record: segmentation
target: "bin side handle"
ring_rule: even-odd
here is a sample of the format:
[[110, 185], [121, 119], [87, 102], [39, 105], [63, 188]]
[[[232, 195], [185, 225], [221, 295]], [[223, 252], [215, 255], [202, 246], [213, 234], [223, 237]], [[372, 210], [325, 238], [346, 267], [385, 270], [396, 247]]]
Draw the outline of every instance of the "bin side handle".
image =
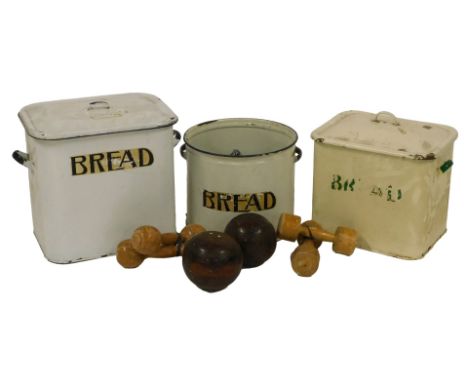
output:
[[450, 159], [446, 161], [445, 161], [440, 167], [441, 172], [444, 173], [448, 171], [453, 165], [453, 161]]
[[186, 158], [186, 144], [184, 143], [180, 148], [180, 154], [185, 160]]
[[181, 138], [181, 135], [179, 131], [175, 130], [173, 130], [173, 137], [174, 141], [173, 146], [175, 147], [179, 142]]
[[299, 147], [295, 147], [294, 155], [295, 157], [295, 162], [297, 162], [301, 159], [302, 155], [302, 151]]
[[31, 160], [29, 154], [23, 152], [19, 150], [15, 150], [12, 154], [13, 159], [20, 164], [30, 169], [32, 169], [33, 165]]

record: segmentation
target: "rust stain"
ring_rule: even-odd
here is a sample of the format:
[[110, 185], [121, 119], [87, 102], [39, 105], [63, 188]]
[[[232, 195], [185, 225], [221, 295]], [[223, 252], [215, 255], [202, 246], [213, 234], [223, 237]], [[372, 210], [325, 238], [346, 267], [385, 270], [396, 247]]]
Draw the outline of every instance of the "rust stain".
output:
[[418, 154], [414, 154], [412, 157], [417, 160], [432, 160], [436, 159], [436, 157], [434, 153], [429, 153], [425, 155]]

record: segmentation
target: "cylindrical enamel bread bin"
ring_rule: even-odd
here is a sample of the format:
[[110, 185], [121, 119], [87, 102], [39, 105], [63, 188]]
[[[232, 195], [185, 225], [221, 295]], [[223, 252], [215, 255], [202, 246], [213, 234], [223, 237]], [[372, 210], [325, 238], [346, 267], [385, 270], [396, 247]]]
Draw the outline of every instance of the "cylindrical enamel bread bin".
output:
[[267, 120], [253, 119], [222, 119], [199, 124], [189, 129], [184, 135], [184, 144], [181, 148], [181, 154], [187, 161], [187, 223], [198, 223], [210, 230], [224, 231], [226, 224], [236, 215], [247, 212], [253, 212], [263, 215], [276, 227], [281, 212], [294, 212], [294, 172], [295, 162], [300, 159], [301, 151], [295, 145], [298, 138], [296, 132], [291, 128], [283, 124]]
[[387, 111], [374, 114], [357, 111], [348, 111], [338, 115], [311, 133], [314, 140], [313, 217], [325, 228], [332, 231], [339, 226], [347, 226], [355, 228], [359, 232], [358, 247], [368, 250], [407, 259], [415, 259], [423, 257], [446, 231], [453, 147], [457, 134], [456, 130], [448, 126], [397, 118]]
[[174, 175], [173, 170], [173, 148], [180, 139], [180, 134], [171, 128], [178, 118], [159, 98], [149, 94], [133, 93], [37, 103], [24, 107], [18, 114], [25, 129], [27, 152], [15, 151], [13, 157], [29, 169], [29, 179], [34, 233], [46, 258], [55, 263], [67, 263], [106, 256], [114, 253], [118, 242], [130, 236], [135, 227], [145, 224], [155, 225], [162, 231], [175, 231]]

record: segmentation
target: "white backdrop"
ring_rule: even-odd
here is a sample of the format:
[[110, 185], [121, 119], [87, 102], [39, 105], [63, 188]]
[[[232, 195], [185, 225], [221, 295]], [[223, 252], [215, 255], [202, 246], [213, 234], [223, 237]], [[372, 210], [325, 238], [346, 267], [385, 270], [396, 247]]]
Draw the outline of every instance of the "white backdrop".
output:
[[[465, 237], [467, 144], [465, 130], [467, 122], [466, 93], [468, 87], [467, 14], [463, 1], [242, 1], [49, 1], [13, 1], [0, 6], [0, 62], [2, 182], [2, 249], [0, 272], [0, 375], [1, 381], [239, 381], [244, 380], [387, 381], [468, 380], [467, 250]], [[32, 233], [27, 172], [10, 158], [12, 150], [25, 148], [23, 130], [16, 114], [23, 105], [38, 101], [127, 92], [150, 92], [162, 98], [181, 118], [176, 128], [182, 132], [198, 122], [225, 117], [256, 117], [280, 121], [297, 129], [304, 155], [296, 167], [296, 214], [310, 216], [313, 150], [310, 132], [339, 112], [350, 109], [370, 111], [390, 110], [399, 117], [452, 125], [460, 131], [455, 150], [447, 234], [422, 261], [406, 261], [359, 250], [350, 258], [332, 253], [330, 246], [323, 245], [320, 269], [312, 278], [298, 278], [290, 268], [289, 255], [295, 245], [281, 242], [274, 257], [259, 268], [244, 270], [234, 284], [224, 291], [214, 294], [203, 293], [187, 280], [179, 258], [148, 261], [136, 270], [124, 270], [111, 258], [61, 266], [45, 261]], [[178, 228], [184, 226], [186, 164], [175, 151]]]

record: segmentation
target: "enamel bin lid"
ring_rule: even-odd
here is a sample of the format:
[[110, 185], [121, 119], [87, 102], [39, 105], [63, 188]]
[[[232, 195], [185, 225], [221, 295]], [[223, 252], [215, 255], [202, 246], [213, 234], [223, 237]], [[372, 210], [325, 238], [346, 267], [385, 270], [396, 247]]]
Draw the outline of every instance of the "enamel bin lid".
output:
[[34, 138], [45, 140], [56, 140], [106, 134], [159, 128], [171, 126], [177, 122], [177, 117], [157, 96], [141, 93], [122, 94], [36, 103], [24, 107], [19, 113], [19, 117], [28, 135]]
[[454, 128], [444, 125], [400, 119], [388, 112], [382, 112], [375, 114], [358, 111], [346, 111], [338, 115], [320, 127], [313, 131], [311, 136], [315, 141], [348, 148], [389, 155], [419, 160], [426, 159], [435, 159], [441, 150], [453, 143], [457, 136], [457, 132]]

